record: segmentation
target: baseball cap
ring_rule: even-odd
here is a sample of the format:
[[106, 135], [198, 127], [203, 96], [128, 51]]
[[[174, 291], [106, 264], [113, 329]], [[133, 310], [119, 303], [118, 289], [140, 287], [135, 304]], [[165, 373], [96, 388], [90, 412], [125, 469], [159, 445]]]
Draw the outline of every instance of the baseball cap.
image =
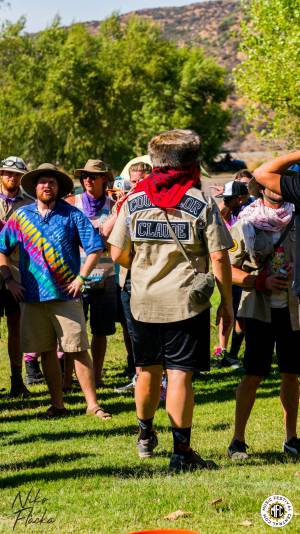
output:
[[248, 193], [248, 189], [246, 184], [238, 181], [232, 181], [225, 183], [225, 184], [223, 193], [216, 195], [216, 198], [237, 197], [243, 195], [247, 195]]

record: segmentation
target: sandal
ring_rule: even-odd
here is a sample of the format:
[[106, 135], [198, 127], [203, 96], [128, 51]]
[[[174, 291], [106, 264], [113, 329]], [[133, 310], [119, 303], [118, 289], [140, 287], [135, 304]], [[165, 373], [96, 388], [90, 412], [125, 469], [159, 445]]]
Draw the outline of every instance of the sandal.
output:
[[48, 419], [56, 418], [65, 416], [69, 413], [68, 412], [66, 408], [58, 408], [52, 405], [46, 412], [46, 414], [45, 414]]
[[106, 412], [105, 411], [105, 410], [98, 405], [94, 406], [96, 407], [91, 408], [87, 408], [86, 413], [88, 415], [93, 415], [99, 418], [104, 420], [108, 420], [112, 418], [112, 416], [110, 413]]

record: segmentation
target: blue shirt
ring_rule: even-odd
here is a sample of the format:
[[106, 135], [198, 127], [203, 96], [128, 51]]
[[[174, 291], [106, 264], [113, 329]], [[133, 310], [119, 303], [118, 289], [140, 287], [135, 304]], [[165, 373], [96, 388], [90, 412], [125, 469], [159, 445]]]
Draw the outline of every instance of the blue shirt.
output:
[[58, 200], [52, 211], [43, 218], [38, 211], [36, 203], [23, 206], [15, 211], [0, 234], [0, 252], [9, 256], [19, 244], [19, 266], [21, 278], [21, 283], [25, 289], [24, 302], [38, 302], [56, 299], [63, 300], [69, 300], [73, 298], [65, 291], [64, 286], [72, 281], [80, 271], [80, 258], [79, 245], [83, 248], [87, 255], [105, 248], [100, 235], [94, 228], [88, 219], [81, 211], [62, 200]]

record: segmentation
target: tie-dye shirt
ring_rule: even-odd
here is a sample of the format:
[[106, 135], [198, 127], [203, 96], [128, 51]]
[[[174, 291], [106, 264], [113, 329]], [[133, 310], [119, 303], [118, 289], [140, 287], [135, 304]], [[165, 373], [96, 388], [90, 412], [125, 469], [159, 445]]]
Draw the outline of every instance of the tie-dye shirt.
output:
[[56, 299], [63, 300], [69, 300], [73, 299], [64, 290], [63, 286], [73, 280], [80, 271], [80, 256], [79, 247], [81, 246], [87, 255], [105, 248], [100, 235], [93, 227], [89, 220], [81, 211], [62, 200], [59, 200], [52, 211], [44, 217], [38, 212], [36, 203], [23, 206], [15, 211], [0, 234], [0, 252], [9, 256], [19, 244], [19, 263], [21, 282], [25, 289], [24, 302], [38, 302]]

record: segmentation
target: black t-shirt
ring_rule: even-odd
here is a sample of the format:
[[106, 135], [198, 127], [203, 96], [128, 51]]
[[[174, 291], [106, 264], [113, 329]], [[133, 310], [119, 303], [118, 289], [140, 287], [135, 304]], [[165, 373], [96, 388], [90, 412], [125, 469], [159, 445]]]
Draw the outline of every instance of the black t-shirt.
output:
[[296, 253], [294, 274], [293, 289], [296, 295], [300, 298], [300, 173], [295, 173], [297, 174], [291, 176], [287, 175], [282, 175], [280, 182], [281, 193], [285, 201], [293, 203], [295, 206], [295, 220], [296, 242]]

